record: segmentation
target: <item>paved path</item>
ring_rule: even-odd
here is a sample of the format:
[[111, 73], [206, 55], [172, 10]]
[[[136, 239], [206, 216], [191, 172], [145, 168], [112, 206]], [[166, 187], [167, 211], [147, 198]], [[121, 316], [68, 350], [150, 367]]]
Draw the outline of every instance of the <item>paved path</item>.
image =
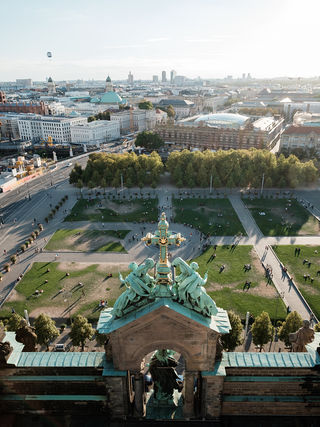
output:
[[[264, 237], [261, 231], [255, 222], [248, 208], [244, 204], [240, 197], [241, 196], [230, 196], [229, 199], [250, 239], [253, 240], [255, 249], [263, 265], [272, 267], [273, 282], [279, 294], [287, 306], [290, 310], [299, 312], [303, 319], [310, 320], [311, 310], [306, 304], [300, 293], [296, 288], [289, 280], [289, 276], [284, 274], [279, 260], [271, 247], [271, 242], [279, 244], [279, 240], [285, 240], [282, 238], [272, 238]], [[313, 236], [309, 241], [311, 243], [311, 239], [314, 244]], [[309, 239], [304, 238], [305, 242]]]

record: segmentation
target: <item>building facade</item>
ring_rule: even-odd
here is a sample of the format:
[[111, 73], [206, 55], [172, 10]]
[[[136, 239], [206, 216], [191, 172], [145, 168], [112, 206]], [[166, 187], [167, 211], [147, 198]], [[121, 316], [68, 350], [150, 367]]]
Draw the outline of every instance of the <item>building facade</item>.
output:
[[[222, 123], [220, 126], [218, 120], [212, 125], [206, 121], [197, 119], [193, 121], [175, 124], [173, 121], [167, 121], [156, 126], [155, 131], [167, 143], [170, 150], [180, 150], [184, 149], [195, 150], [208, 150], [248, 149], [252, 148], [267, 149], [271, 150], [276, 144], [280, 138], [283, 124], [283, 119], [276, 120], [267, 118], [263, 118], [262, 122], [257, 121], [252, 123], [247, 119], [240, 123], [228, 123], [227, 120], [222, 121], [223, 117], [219, 118]], [[219, 116], [218, 114], [213, 116]]]
[[113, 113], [110, 118], [112, 122], [115, 121], [119, 123], [120, 127], [120, 132], [123, 134], [130, 132], [139, 131], [152, 130], [155, 128], [156, 124], [167, 118], [167, 114], [160, 110], [144, 110], [139, 109], [135, 110], [129, 110], [117, 113]]
[[280, 147], [286, 149], [291, 150], [299, 148], [306, 150], [307, 149], [313, 149], [320, 153], [320, 126], [295, 126], [293, 125], [286, 128], [281, 137]]
[[116, 121], [100, 120], [96, 121], [93, 121], [89, 123], [80, 124], [71, 126], [71, 142], [78, 143], [82, 143], [92, 145], [99, 145], [116, 139], [120, 137], [120, 123]]
[[49, 109], [47, 105], [43, 101], [37, 102], [33, 101], [27, 102], [8, 102], [4, 92], [0, 91], [0, 113], [3, 112], [27, 113], [31, 113], [45, 115], [49, 115]]
[[87, 122], [87, 118], [79, 117], [75, 118], [45, 117], [37, 115], [30, 116], [23, 116], [18, 119], [18, 126], [21, 139], [30, 139], [34, 141], [45, 140], [46, 142], [50, 136], [54, 142], [72, 142], [71, 133], [71, 126], [75, 125], [86, 124]]

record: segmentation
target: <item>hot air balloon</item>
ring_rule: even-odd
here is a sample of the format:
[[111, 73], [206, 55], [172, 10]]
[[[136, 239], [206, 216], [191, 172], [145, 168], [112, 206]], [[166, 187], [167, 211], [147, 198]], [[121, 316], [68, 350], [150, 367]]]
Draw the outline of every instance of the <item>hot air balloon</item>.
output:
[[52, 58], [52, 52], [47, 52], [47, 56], [48, 58]]

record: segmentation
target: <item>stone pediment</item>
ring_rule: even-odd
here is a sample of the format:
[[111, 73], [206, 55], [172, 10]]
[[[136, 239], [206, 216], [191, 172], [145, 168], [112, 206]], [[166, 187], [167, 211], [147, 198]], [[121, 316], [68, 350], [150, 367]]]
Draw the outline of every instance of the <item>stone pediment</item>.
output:
[[219, 335], [230, 331], [230, 326], [228, 316], [225, 310], [219, 309], [217, 315], [209, 318], [195, 312], [168, 298], [159, 298], [158, 300], [124, 316], [118, 319], [112, 318], [111, 309], [104, 310], [101, 314], [97, 328], [100, 333], [110, 334], [112, 347], [114, 369], [140, 371], [142, 359], [149, 353], [162, 348], [175, 350], [184, 356], [188, 370], [208, 370], [213, 368], [216, 354], [216, 346]]

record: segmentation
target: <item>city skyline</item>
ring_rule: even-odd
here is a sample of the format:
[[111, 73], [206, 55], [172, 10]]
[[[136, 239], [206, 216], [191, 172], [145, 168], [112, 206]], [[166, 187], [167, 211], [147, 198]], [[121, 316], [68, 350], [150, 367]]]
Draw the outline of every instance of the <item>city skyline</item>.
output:
[[[59, 0], [52, 3], [35, 0], [27, 4], [19, 0], [14, 3], [2, 4], [3, 20], [3, 39], [0, 81], [11, 81], [17, 78], [30, 78], [41, 81], [50, 75], [56, 80], [85, 79], [104, 80], [109, 73], [113, 80], [126, 80], [130, 69], [135, 79], [151, 80], [153, 75], [161, 76], [162, 70], [166, 70], [168, 76], [172, 69], [191, 78], [221, 78], [231, 75], [236, 78], [248, 73], [257, 78], [269, 78], [281, 76], [308, 77], [319, 75], [319, 59], [314, 55], [313, 41], [317, 36], [317, 18], [320, 5], [314, 0], [307, 0], [301, 8], [301, 2], [285, 0], [279, 3], [275, 0], [257, 2], [246, 0], [240, 3], [234, 0], [220, 1], [201, 0], [196, 4], [188, 0], [164, 1], [156, 6], [145, 0], [139, 0], [133, 4], [128, 1], [121, 2], [121, 6], [99, 0], [94, 0], [89, 3], [82, 0], [65, 3]], [[50, 60], [46, 55], [48, 50], [54, 54]]]

